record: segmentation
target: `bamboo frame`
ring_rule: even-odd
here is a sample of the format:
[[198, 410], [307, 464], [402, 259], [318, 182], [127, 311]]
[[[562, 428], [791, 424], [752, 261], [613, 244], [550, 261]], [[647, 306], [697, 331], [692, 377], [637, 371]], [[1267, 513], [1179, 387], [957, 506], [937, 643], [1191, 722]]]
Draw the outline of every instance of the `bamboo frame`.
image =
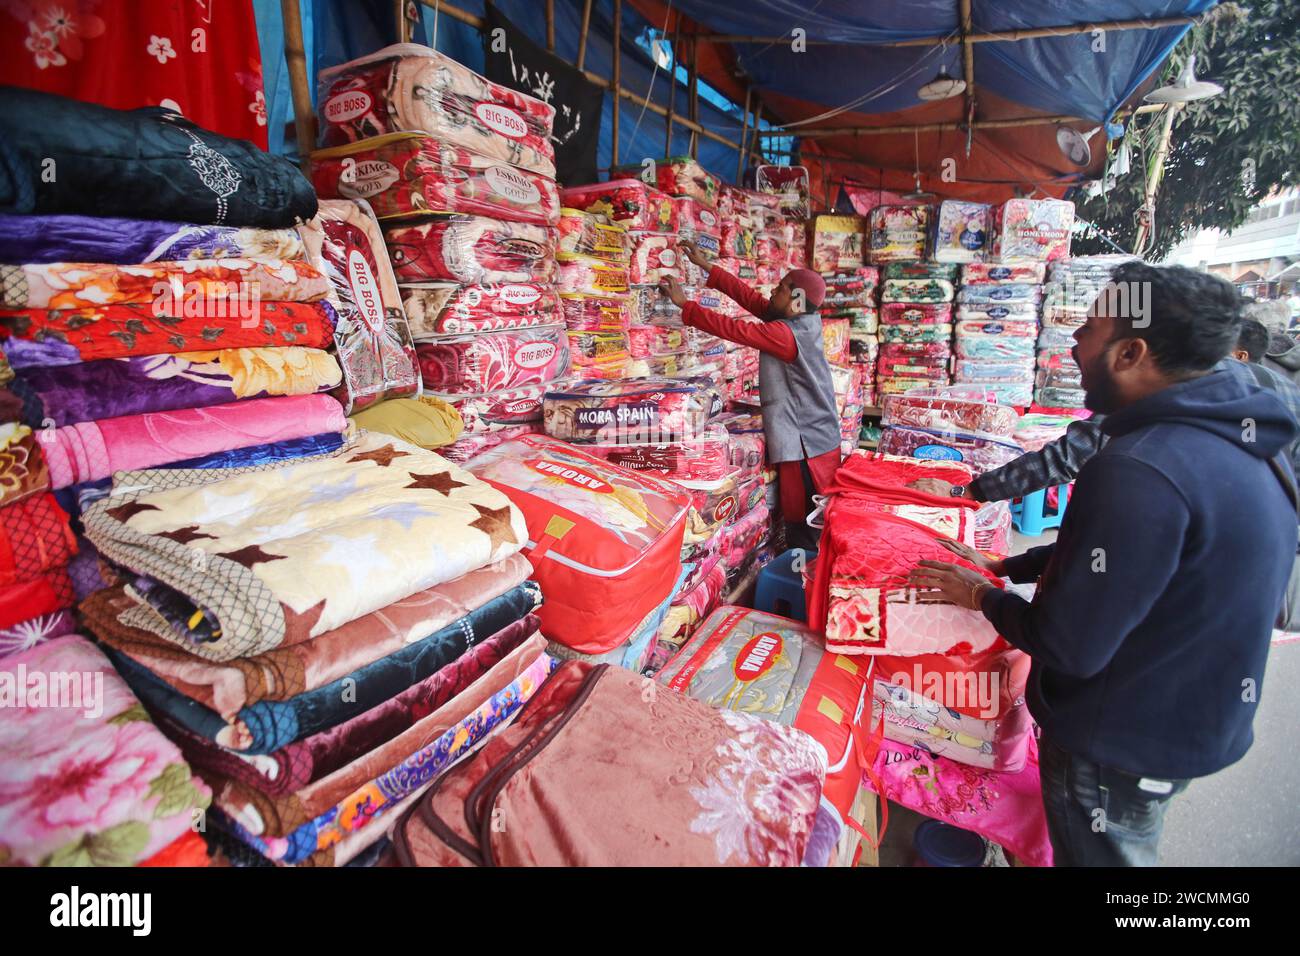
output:
[[281, 0], [281, 10], [284, 27], [285, 53], [294, 108], [296, 138], [300, 159], [300, 165], [305, 173], [310, 169], [310, 155], [315, 145], [315, 114], [313, 109], [308, 77], [299, 0]]
[[555, 15], [554, 0], [546, 0], [545, 10], [546, 16], [547, 51], [554, 54], [556, 48], [555, 43]]
[[1153, 231], [1155, 204], [1156, 197], [1171, 144], [1173, 126], [1177, 113], [1186, 104], [1179, 102], [1170, 104], [1165, 115], [1158, 148], [1146, 183], [1143, 208], [1145, 214], [1138, 227], [1133, 247], [1134, 255], [1143, 255]]
[[677, 88], [676, 77], [677, 53], [680, 40], [680, 26], [675, 24], [671, 42], [671, 62], [667, 68], [669, 77], [669, 92], [668, 109], [665, 119], [665, 142], [664, 157], [668, 158], [672, 153], [672, 138], [674, 121], [676, 92]]
[[609, 87], [614, 93], [612, 124], [612, 143], [611, 166], [618, 166], [620, 158], [620, 146], [619, 142], [620, 128], [621, 99], [624, 92], [621, 86], [621, 46], [622, 0], [613, 0], [614, 6], [612, 68], [612, 78]]
[[975, 115], [975, 98], [973, 50], [973, 45], [970, 39], [973, 31], [973, 25], [971, 7], [971, 0], [959, 0], [959, 11], [962, 35], [962, 53], [963, 73], [966, 86], [965, 94], [966, 118], [968, 122], [973, 122]]
[[410, 41], [410, 26], [405, 14], [406, 0], [393, 0], [396, 34], [399, 43], [405, 43]]
[[[690, 63], [688, 84], [690, 120], [698, 125], [699, 121], [698, 74], [697, 46], [695, 40], [695, 35], [692, 35], [690, 47]], [[698, 152], [699, 138], [698, 133], [692, 130], [689, 150], [692, 158], [698, 158]], [[674, 82], [676, 77], [674, 71]]]
[[747, 139], [752, 89], [747, 82], [745, 88], [745, 99], [743, 111], [742, 127], [740, 139], [741, 146], [738, 150], [735, 183], [740, 184], [744, 166], [744, 150], [743, 145]]
[[[969, 126], [974, 129], [1015, 128], [1043, 125], [1084, 122], [1084, 118], [1066, 115], [1046, 115], [1037, 117], [1026, 117], [996, 120], [976, 120], [969, 124], [959, 121], [951, 121], [905, 126], [877, 126], [794, 129], [773, 129], [761, 131], [763, 137], [795, 136], [804, 139], [843, 136], [881, 135], [926, 132], [940, 132], [964, 130]], [[1163, 104], [1147, 104], [1132, 110], [1133, 115], [1158, 111], [1163, 108]]]
[[576, 68], [581, 72], [584, 68], [592, 5], [592, 0], [585, 0], [580, 31]]
[[[1015, 30], [973, 33], [969, 37], [969, 43], [1010, 42], [1031, 39], [1075, 35], [1100, 31], [1146, 30], [1188, 25], [1198, 22], [1198, 17], [1183, 16], [1166, 18], [1122, 20]], [[951, 41], [949, 35], [873, 44], [866, 44], [856, 41], [809, 39], [804, 40], [807, 45], [909, 47], [939, 46]], [[713, 43], [748, 44], [781, 44], [790, 40], [790, 35], [764, 36], [721, 34], [701, 34], [701, 41]]]

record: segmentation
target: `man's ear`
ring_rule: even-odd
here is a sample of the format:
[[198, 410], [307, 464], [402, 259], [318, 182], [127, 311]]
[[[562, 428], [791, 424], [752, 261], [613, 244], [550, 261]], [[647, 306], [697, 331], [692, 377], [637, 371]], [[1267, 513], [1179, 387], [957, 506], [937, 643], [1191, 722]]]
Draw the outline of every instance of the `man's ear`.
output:
[[1114, 350], [1113, 368], [1117, 372], [1127, 371], [1138, 367], [1152, 355], [1145, 339], [1135, 337], [1120, 340]]

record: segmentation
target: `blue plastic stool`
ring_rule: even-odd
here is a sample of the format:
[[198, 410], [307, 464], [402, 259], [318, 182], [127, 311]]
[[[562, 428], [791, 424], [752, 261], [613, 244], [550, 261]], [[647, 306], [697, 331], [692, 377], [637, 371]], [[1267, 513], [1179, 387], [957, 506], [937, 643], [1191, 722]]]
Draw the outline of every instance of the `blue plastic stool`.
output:
[[1028, 536], [1038, 536], [1048, 529], [1059, 527], [1062, 522], [1067, 503], [1069, 483], [1057, 485], [1057, 505], [1054, 511], [1049, 511], [1047, 503], [1047, 489], [1039, 490], [1010, 505], [1014, 527], [1021, 533]]
[[[800, 549], [791, 549], [778, 556], [759, 572], [755, 589], [754, 608], [800, 621], [806, 620], [806, 610], [803, 586], [803, 570], [817, 555], [816, 551]], [[801, 559], [797, 566], [796, 561]]]

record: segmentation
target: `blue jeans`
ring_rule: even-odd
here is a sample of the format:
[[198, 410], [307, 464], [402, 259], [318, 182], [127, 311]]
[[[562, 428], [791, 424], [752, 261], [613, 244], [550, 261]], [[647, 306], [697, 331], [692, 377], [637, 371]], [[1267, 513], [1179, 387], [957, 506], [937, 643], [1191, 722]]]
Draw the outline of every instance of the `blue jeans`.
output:
[[1039, 741], [1039, 762], [1044, 806], [1055, 866], [1155, 866], [1165, 810], [1171, 798], [1187, 788], [1189, 781], [1137, 776], [1100, 765], [1061, 749], [1044, 737]]

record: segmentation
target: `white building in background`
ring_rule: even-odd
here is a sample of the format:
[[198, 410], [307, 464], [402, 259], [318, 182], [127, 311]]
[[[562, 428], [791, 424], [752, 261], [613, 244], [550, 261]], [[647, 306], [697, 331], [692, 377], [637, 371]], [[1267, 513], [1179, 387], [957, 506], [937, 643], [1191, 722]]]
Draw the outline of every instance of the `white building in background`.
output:
[[1300, 190], [1289, 189], [1269, 196], [1254, 209], [1244, 223], [1229, 233], [1218, 230], [1199, 230], [1176, 246], [1165, 259], [1165, 264], [1177, 264], [1213, 272], [1237, 284], [1243, 293], [1259, 298], [1283, 298], [1300, 287]]

